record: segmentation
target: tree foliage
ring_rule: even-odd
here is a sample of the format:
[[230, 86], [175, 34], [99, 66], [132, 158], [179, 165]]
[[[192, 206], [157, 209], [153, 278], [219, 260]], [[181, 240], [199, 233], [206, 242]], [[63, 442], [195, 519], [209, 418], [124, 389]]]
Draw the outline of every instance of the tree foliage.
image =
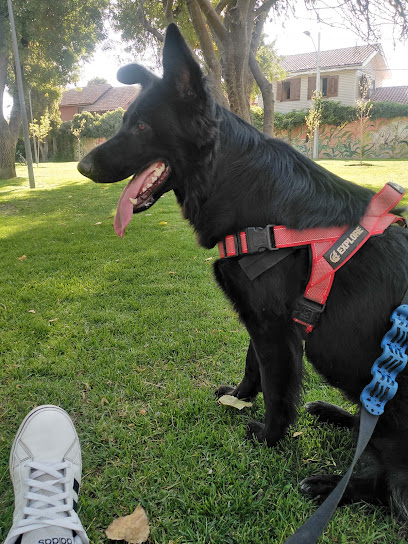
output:
[[[110, 0], [58, 0], [58, 2], [45, 2], [41, 0], [13, 0], [14, 14], [24, 80], [36, 95], [48, 98], [41, 113], [40, 104], [33, 101], [37, 110], [34, 114], [38, 117], [44, 113], [46, 107], [52, 111], [60, 89], [76, 79], [79, 60], [84, 59], [91, 54], [97, 41], [103, 37], [103, 21], [104, 11], [108, 6]], [[14, 161], [14, 151], [20, 127], [20, 107], [17, 97], [13, 65], [10, 27], [6, 0], [0, 0], [0, 179], [15, 176]], [[3, 116], [3, 97], [6, 87], [13, 96], [13, 104], [9, 123]]]

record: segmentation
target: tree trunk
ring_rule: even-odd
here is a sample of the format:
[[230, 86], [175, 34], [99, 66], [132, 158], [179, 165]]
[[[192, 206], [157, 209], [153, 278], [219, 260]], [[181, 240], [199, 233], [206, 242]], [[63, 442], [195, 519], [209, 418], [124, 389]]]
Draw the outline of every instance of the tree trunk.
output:
[[0, 179], [10, 179], [16, 177], [15, 162], [15, 143], [11, 137], [9, 131], [7, 123], [5, 123], [5, 127], [1, 122], [0, 124]]
[[238, 2], [234, 5], [229, 4], [224, 20], [224, 24], [228, 31], [228, 35], [225, 45], [225, 58], [226, 64], [224, 74], [231, 110], [245, 120], [251, 123], [251, 118], [249, 104], [246, 92], [246, 83], [248, 68], [249, 43], [247, 26], [248, 6], [246, 2]]
[[16, 177], [15, 162], [15, 152], [18, 134], [20, 119], [20, 108], [17, 93], [14, 93], [13, 100], [13, 106], [9, 123], [5, 119], [3, 113], [3, 107], [8, 65], [8, 57], [4, 41], [6, 21], [0, 17], [0, 179], [8, 179]]

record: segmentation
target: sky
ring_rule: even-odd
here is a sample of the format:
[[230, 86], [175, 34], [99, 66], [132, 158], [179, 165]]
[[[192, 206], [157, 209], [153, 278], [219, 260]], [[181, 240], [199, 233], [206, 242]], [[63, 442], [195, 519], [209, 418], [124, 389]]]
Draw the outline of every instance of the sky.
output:
[[[277, 53], [282, 56], [291, 54], [313, 52], [316, 44], [319, 27], [315, 15], [305, 8], [303, 2], [299, 1], [299, 7], [296, 11], [296, 15], [288, 17], [286, 21], [281, 20], [268, 22], [265, 26], [265, 31], [268, 41], [276, 41]], [[85, 86], [88, 81], [95, 77], [104, 77], [112, 86], [120, 86], [116, 79], [116, 74], [119, 67], [134, 60], [126, 54], [119, 35], [112, 33], [110, 40], [110, 50], [103, 46], [98, 46], [95, 53], [90, 61], [82, 66], [78, 86]], [[408, 85], [408, 41], [405, 45], [398, 42], [395, 48], [391, 35], [387, 35], [387, 28], [384, 24], [384, 33], [381, 44], [393, 78], [385, 82], [385, 86], [398, 85]], [[320, 47], [322, 51], [332, 49], [362, 45], [366, 43], [350, 30], [330, 27], [324, 24], [320, 24]], [[327, 10], [321, 14], [323, 19], [333, 17], [333, 10]], [[10, 108], [10, 99], [7, 99], [5, 107], [6, 116]], [[304, 33], [307, 29], [310, 33], [315, 43]]]

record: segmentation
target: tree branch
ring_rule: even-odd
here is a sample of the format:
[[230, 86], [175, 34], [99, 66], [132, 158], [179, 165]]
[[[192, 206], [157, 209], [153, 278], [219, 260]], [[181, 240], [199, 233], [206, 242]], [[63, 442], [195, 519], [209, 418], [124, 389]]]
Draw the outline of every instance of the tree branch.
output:
[[272, 84], [264, 75], [261, 70], [253, 52], [251, 51], [249, 55], [249, 65], [252, 73], [261, 91], [264, 104], [264, 119], [263, 132], [271, 136], [273, 135], [274, 113], [274, 105], [273, 88]]
[[268, 13], [273, 6], [279, 1], [277, 0], [267, 0], [266, 2], [257, 9], [255, 10], [254, 14], [254, 18], [256, 18], [263, 13]]
[[166, 19], [169, 24], [173, 22], [174, 22], [173, 11], [173, 0], [163, 0], [163, 6]]
[[147, 31], [153, 35], [158, 41], [162, 43], [164, 42], [164, 38], [159, 31], [152, 26], [145, 16], [143, 6], [144, 8], [144, 1], [142, 1], [141, 3], [140, 1], [137, 11], [138, 17], [146, 31]]
[[192, 24], [200, 43], [206, 64], [211, 75], [212, 75], [213, 83], [217, 92], [217, 96], [218, 100], [223, 106], [228, 108], [228, 104], [223, 94], [221, 84], [222, 70], [220, 62], [216, 54], [211, 36], [207, 27], [201, 11], [196, 0], [186, 0]]
[[212, 5], [210, 0], [197, 0], [200, 6], [207, 19], [209, 24], [213, 29], [216, 34], [221, 41], [224, 41], [227, 37], [228, 33], [227, 30], [218, 14]]
[[216, 14], [221, 14], [221, 13], [225, 8], [232, 0], [221, 0], [215, 8], [215, 11], [218, 13]]

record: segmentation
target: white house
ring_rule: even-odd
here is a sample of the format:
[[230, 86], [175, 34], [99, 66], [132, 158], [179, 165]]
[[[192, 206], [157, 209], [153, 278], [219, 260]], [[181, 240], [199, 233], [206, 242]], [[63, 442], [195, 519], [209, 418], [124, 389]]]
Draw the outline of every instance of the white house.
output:
[[[320, 52], [320, 64], [321, 90], [323, 97], [340, 102], [345, 105], [354, 106], [356, 99], [360, 98], [360, 84], [364, 76], [370, 83], [370, 92], [383, 85], [383, 82], [391, 77], [390, 71], [380, 45], [365, 45]], [[282, 66], [288, 74], [288, 79], [274, 83], [275, 112], [286, 113], [293, 110], [308, 109], [311, 104], [311, 96], [316, 87], [316, 52], [286, 56], [282, 62]]]

